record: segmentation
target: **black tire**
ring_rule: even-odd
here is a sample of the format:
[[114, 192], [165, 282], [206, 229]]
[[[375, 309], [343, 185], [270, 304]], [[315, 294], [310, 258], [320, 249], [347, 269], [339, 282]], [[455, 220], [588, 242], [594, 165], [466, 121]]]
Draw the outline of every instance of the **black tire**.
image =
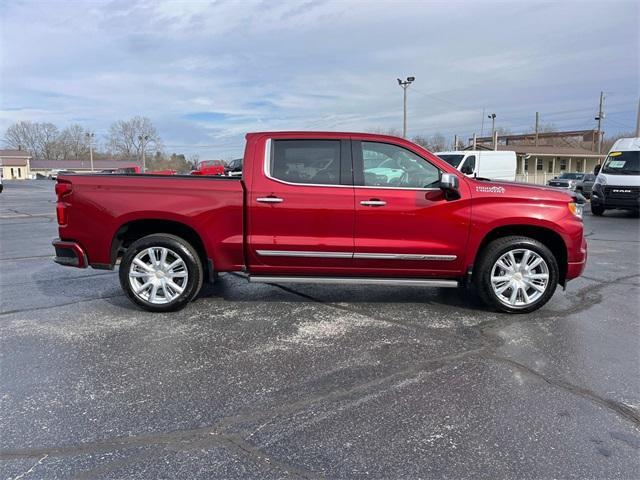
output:
[[[528, 313], [536, 310], [548, 302], [555, 292], [559, 278], [559, 272], [557, 260], [548, 247], [536, 240], [528, 237], [516, 236], [510, 236], [497, 239], [491, 242], [480, 252], [474, 275], [474, 282], [479, 295], [485, 304], [496, 310], [509, 313]], [[528, 305], [513, 306], [503, 303], [493, 289], [491, 280], [492, 270], [497, 261], [505, 254], [510, 251], [524, 249], [532, 251], [542, 258], [548, 267], [548, 282], [544, 291], [540, 297]]]
[[605, 207], [604, 207], [601, 205], [596, 205], [592, 203], [591, 204], [591, 211], [593, 215], [597, 216], [601, 216], [603, 215], [605, 211]]
[[[179, 237], [169, 234], [151, 234], [139, 239], [128, 247], [122, 259], [119, 270], [119, 277], [121, 286], [131, 301], [148, 311], [157, 312], [177, 311], [185, 307], [199, 292], [203, 284], [204, 272], [202, 264], [197, 252], [190, 243]], [[167, 248], [177, 257], [183, 260], [188, 275], [182, 292], [169, 302], [160, 304], [150, 302], [136, 294], [130, 282], [129, 275], [135, 257], [140, 253], [152, 247]]]

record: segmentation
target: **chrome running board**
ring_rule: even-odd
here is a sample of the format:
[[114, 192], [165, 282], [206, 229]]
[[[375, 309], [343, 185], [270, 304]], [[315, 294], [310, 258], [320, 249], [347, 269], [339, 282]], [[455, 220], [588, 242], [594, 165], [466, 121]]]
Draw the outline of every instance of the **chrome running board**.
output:
[[298, 276], [265, 276], [253, 275], [249, 277], [249, 282], [254, 283], [291, 283], [314, 284], [345, 284], [368, 285], [407, 286], [437, 287], [442, 288], [457, 288], [459, 284], [458, 280], [440, 279], [400, 278], [351, 277], [320, 277]]

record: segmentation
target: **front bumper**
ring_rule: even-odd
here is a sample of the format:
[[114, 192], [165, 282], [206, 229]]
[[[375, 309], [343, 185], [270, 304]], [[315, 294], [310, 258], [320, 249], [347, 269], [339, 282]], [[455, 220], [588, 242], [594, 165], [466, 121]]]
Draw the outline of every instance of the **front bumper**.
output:
[[[637, 187], [620, 187], [606, 186], [603, 188], [602, 186], [596, 187], [594, 186], [591, 197], [591, 204], [597, 206], [601, 206], [605, 208], [617, 209], [627, 209], [636, 210], [640, 209], [640, 197]], [[621, 192], [615, 191], [620, 190]]]
[[53, 260], [60, 265], [69, 266], [80, 268], [88, 268], [88, 263], [87, 256], [82, 247], [77, 242], [69, 241], [65, 241], [57, 238], [52, 241], [52, 245], [54, 246], [56, 255]]
[[583, 236], [582, 243], [580, 249], [580, 254], [577, 261], [572, 262], [568, 262], [567, 268], [566, 281], [571, 280], [576, 278], [580, 276], [583, 272], [586, 266], [588, 256], [586, 239]]

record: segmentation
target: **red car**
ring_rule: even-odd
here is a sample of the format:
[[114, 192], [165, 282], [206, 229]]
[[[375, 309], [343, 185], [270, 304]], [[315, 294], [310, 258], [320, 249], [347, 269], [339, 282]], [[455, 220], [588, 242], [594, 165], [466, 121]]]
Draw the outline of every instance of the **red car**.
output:
[[243, 271], [251, 282], [342, 283], [450, 287], [473, 283], [489, 306], [504, 312], [530, 312], [546, 304], [558, 286], [582, 274], [587, 257], [587, 246], [583, 235], [582, 208], [567, 192], [551, 188], [469, 178], [423, 148], [398, 137], [350, 133], [281, 132], [248, 134], [241, 177], [147, 176], [60, 176], [56, 185], [59, 238], [53, 241], [57, 263], [68, 266], [113, 269], [118, 263], [121, 286], [132, 301], [150, 311], [178, 310], [196, 297], [204, 281], [214, 281], [218, 272]]
[[204, 160], [199, 163], [198, 169], [191, 172], [191, 175], [207, 176], [224, 175], [225, 173], [225, 169], [226, 163], [222, 160]]

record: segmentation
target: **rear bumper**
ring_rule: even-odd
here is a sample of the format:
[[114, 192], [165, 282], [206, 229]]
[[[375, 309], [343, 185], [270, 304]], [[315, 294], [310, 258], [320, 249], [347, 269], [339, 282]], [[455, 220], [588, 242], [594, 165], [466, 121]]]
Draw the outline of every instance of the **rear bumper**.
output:
[[51, 241], [55, 249], [55, 253], [54, 262], [66, 266], [70, 266], [80, 268], [86, 268], [88, 265], [87, 255], [82, 248], [77, 242], [69, 241], [64, 241], [58, 238]]

